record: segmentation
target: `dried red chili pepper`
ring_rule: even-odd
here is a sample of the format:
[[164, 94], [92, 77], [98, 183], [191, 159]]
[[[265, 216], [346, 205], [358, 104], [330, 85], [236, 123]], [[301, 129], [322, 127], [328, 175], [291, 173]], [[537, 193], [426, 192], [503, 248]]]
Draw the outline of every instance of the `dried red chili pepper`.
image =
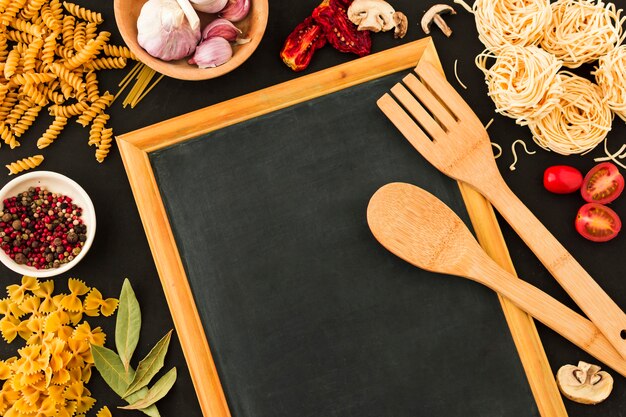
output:
[[308, 66], [315, 51], [325, 45], [327, 41], [322, 27], [316, 23], [312, 16], [309, 16], [295, 28], [287, 38], [283, 47], [280, 53], [281, 60], [294, 71], [299, 71], [303, 70]]
[[315, 8], [311, 16], [298, 25], [287, 38], [280, 54], [281, 58], [285, 64], [295, 71], [300, 71], [306, 68], [309, 64], [315, 51], [325, 45], [327, 41], [338, 50], [342, 52], [354, 53], [360, 56], [369, 54], [371, 47], [371, 40], [369, 31], [358, 31], [356, 26], [347, 18], [347, 9], [353, 0], [324, 0], [319, 6]]
[[321, 25], [328, 41], [334, 48], [342, 52], [353, 53], [362, 56], [369, 54], [371, 49], [371, 39], [369, 31], [358, 31], [356, 26], [348, 19], [347, 10], [352, 1], [348, 0], [324, 0], [313, 12], [312, 16], [319, 25]]

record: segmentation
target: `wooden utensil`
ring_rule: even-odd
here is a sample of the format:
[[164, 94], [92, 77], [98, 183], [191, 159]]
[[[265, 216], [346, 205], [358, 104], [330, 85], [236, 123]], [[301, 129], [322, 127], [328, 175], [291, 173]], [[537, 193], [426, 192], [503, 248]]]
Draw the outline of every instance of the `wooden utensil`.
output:
[[570, 309], [539, 289], [505, 271], [485, 253], [461, 219], [447, 206], [433, 195], [415, 186], [404, 183], [392, 183], [382, 187], [372, 196], [367, 209], [367, 221], [374, 236], [382, 245], [397, 256], [413, 265], [429, 271], [459, 276], [478, 282], [505, 296], [522, 309], [576, 345], [626, 377], [626, 362], [593, 323]]
[[453, 178], [468, 183], [490, 201], [571, 297], [622, 356], [626, 358], [626, 315], [571, 255], [507, 186], [497, 167], [488, 135], [483, 125], [468, 105], [449, 83], [438, 69], [428, 62], [421, 61], [415, 69], [416, 75], [410, 74], [390, 90], [393, 95], [386, 94], [378, 100], [378, 106], [419, 152], [440, 171]]

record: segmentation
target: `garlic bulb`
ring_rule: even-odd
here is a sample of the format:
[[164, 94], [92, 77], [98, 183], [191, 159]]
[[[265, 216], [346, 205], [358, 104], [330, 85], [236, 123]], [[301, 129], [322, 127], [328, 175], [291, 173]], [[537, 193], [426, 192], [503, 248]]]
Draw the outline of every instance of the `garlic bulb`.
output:
[[234, 24], [227, 20], [222, 18], [218, 18], [213, 21], [205, 27], [202, 31], [202, 41], [214, 37], [222, 37], [228, 41], [232, 42], [236, 41], [238, 36], [242, 34], [242, 31], [235, 26]]
[[250, 8], [250, 0], [228, 0], [228, 3], [225, 7], [219, 14], [219, 16], [233, 22], [237, 22], [242, 20], [248, 15]]
[[221, 37], [213, 37], [203, 41], [197, 46], [193, 57], [188, 62], [191, 64], [196, 64], [201, 68], [209, 68], [221, 65], [227, 62], [232, 56], [233, 52], [230, 43], [225, 39]]
[[150, 55], [167, 61], [180, 59], [192, 54], [201, 37], [200, 27], [193, 29], [190, 25], [182, 9], [176, 0], [149, 0], [143, 6], [137, 22], [138, 33], [137, 38], [138, 42]]
[[189, 0], [192, 4], [193, 8], [199, 11], [207, 13], [216, 13], [221, 11], [225, 7], [228, 0]]

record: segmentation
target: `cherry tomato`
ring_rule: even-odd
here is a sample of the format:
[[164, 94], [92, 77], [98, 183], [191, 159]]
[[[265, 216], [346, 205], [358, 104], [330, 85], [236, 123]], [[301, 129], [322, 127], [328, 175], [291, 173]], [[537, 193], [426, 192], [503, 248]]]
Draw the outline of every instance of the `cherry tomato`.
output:
[[583, 177], [580, 171], [573, 167], [565, 165], [556, 165], [547, 168], [544, 172], [543, 181], [544, 186], [549, 192], [560, 194], [566, 194], [574, 192], [580, 188], [583, 181]]
[[585, 176], [581, 190], [581, 194], [585, 201], [603, 204], [610, 203], [620, 195], [624, 188], [624, 178], [615, 165], [609, 162], [603, 162], [593, 167]]
[[604, 242], [613, 239], [619, 232], [621, 228], [621, 221], [616, 212], [608, 207], [597, 203], [587, 203], [579, 209], [575, 222], [575, 228], [582, 236], [589, 240], [597, 242]]

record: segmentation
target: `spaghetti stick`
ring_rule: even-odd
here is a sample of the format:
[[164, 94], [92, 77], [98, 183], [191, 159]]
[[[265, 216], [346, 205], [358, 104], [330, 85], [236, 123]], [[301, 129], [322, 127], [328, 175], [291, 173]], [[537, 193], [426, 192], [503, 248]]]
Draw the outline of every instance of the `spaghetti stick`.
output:
[[131, 108], [134, 108], [136, 104], [137, 104], [149, 93], [164, 76], [162, 73], [157, 79], [158, 80], [154, 81], [152, 85], [148, 88], [146, 90], [131, 106]]

